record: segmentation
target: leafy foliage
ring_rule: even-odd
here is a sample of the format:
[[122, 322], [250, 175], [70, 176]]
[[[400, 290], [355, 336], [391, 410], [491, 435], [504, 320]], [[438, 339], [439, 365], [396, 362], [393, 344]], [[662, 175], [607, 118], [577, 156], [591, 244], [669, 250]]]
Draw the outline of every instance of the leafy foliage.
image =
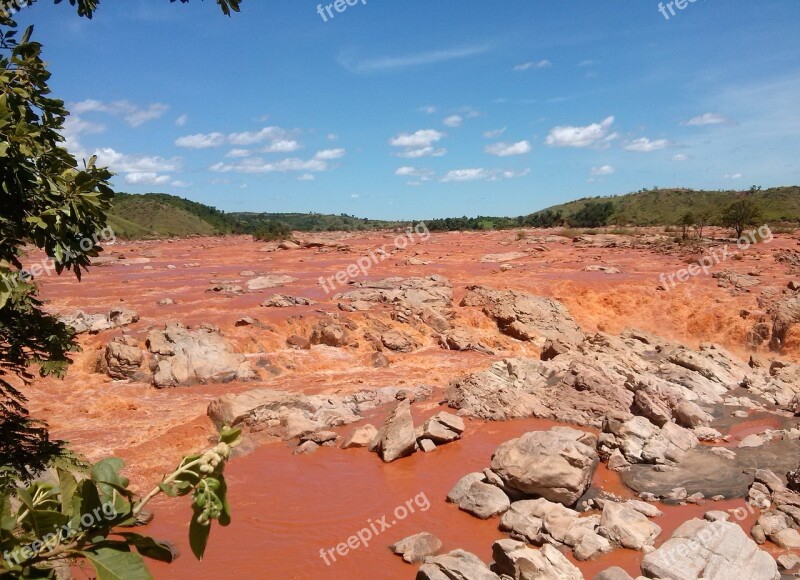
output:
[[[98, 233], [105, 230], [113, 193], [109, 185], [110, 171], [96, 166], [94, 157], [81, 166], [63, 145], [64, 122], [68, 114], [61, 100], [50, 97], [49, 73], [41, 56], [43, 46], [32, 40], [32, 26], [18, 39], [17, 24], [9, 17], [12, 11], [34, 4], [36, 0], [10, 0], [0, 4], [0, 552], [0, 575], [15, 578], [53, 578], [65, 559], [86, 558], [96, 569], [98, 578], [151, 578], [141, 558], [147, 557], [169, 562], [175, 557], [169, 546], [146, 537], [118, 529], [133, 526], [145, 504], [158, 494], [193, 495], [192, 547], [197, 557], [202, 558], [213, 519], [226, 526], [230, 521], [223, 470], [233, 446], [239, 442], [240, 431], [223, 429], [219, 444], [202, 455], [186, 458], [177, 470], [141, 501], [137, 501], [121, 474], [122, 460], [111, 458], [94, 465], [87, 474], [57, 467], [58, 482], [34, 479], [49, 465], [76, 465], [59, 441], [51, 441], [45, 425], [30, 418], [22, 389], [35, 375], [63, 377], [70, 362], [69, 353], [79, 349], [71, 330], [42, 308], [34, 278], [51, 269], [58, 275], [71, 270], [78, 279], [100, 252]], [[23, 268], [26, 246], [45, 251], [49, 260], [28, 272]], [[100, 0], [69, 0], [80, 16], [91, 17]], [[240, 0], [216, 0], [225, 14], [239, 10]]]
[[290, 236], [291, 231], [287, 225], [281, 222], [270, 221], [259, 225], [257, 230], [253, 233], [253, 237], [255, 240], [266, 241], [275, 241], [284, 240]]
[[112, 194], [107, 182], [111, 175], [106, 169], [95, 167], [93, 158], [82, 168], [63, 146], [61, 133], [67, 112], [61, 101], [51, 98], [47, 83], [50, 76], [41, 57], [41, 45], [31, 40], [32, 29], [28, 29], [18, 42], [16, 24], [7, 18], [0, 19], [0, 99], [0, 464], [14, 469], [21, 478], [43, 468], [49, 457], [59, 452], [61, 444], [50, 442], [44, 426], [29, 419], [20, 385], [32, 378], [35, 366], [41, 376], [63, 376], [69, 363], [68, 353], [77, 348], [67, 327], [42, 309], [35, 285], [22, 269], [23, 246], [30, 243], [53, 257], [55, 272], [71, 270], [78, 278], [101, 249], [93, 244], [88, 251], [81, 247], [82, 240], [105, 227], [105, 211], [109, 208]]
[[177, 555], [170, 544], [131, 531], [141, 520], [142, 510], [151, 499], [162, 493], [172, 497], [192, 495], [192, 522], [190, 526], [190, 544], [197, 559], [202, 559], [214, 519], [225, 527], [231, 522], [224, 471], [232, 450], [240, 442], [241, 430], [224, 427], [216, 446], [203, 453], [184, 458], [174, 472], [168, 476], [143, 499], [137, 499], [128, 488], [128, 480], [119, 473], [124, 466], [121, 459], [111, 458], [100, 461], [89, 469], [79, 472], [58, 468], [56, 482], [37, 481], [30, 485], [0, 493], [0, 551], [4, 552], [0, 564], [0, 574], [13, 578], [53, 578], [59, 566], [64, 566], [67, 559], [84, 558], [96, 569], [98, 579], [149, 580], [150, 576], [143, 558], [171, 563]]
[[[101, 0], [67, 0], [70, 5], [77, 8], [78, 15], [91, 20]], [[240, 8], [241, 0], [215, 0], [225, 15], [230, 16], [232, 12], [239, 12]], [[17, 11], [25, 7], [33, 5], [38, 0], [6, 0], [3, 4], [8, 8], [12, 8]], [[56, 5], [60, 4], [65, 0], [53, 0]], [[180, 0], [181, 3], [186, 3], [190, 0]], [[169, 0], [173, 3], [177, 0]], [[9, 16], [6, 12], [4, 16]]]
[[574, 214], [567, 219], [568, 222], [571, 227], [586, 227], [590, 228], [606, 226], [609, 220], [614, 211], [614, 205], [609, 202], [601, 203], [590, 202]]
[[725, 209], [722, 215], [722, 224], [727, 227], [734, 229], [737, 238], [740, 238], [747, 227], [760, 225], [759, 222], [763, 219], [760, 209], [751, 199], [743, 198], [732, 203]]

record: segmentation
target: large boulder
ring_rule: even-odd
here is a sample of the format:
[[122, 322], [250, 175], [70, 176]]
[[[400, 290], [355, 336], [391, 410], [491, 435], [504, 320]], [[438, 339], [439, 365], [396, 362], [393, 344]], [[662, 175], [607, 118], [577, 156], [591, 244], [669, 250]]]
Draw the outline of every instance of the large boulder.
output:
[[567, 343], [576, 344], [585, 338], [583, 333], [568, 311], [561, 303], [551, 299], [509, 290], [501, 290], [480, 286], [467, 287], [468, 293], [462, 301], [461, 306], [483, 306], [486, 314], [496, 322], [500, 331], [514, 338], [525, 341], [531, 341], [543, 346], [546, 340], [561, 340]]
[[391, 412], [370, 445], [369, 450], [378, 453], [384, 462], [391, 462], [414, 453], [417, 445], [410, 404], [407, 399], [399, 402]]
[[646, 516], [632, 508], [624, 504], [607, 501], [604, 506], [600, 524], [599, 533], [615, 544], [628, 549], [640, 550], [646, 546], [652, 546], [657, 536], [661, 533], [661, 529], [657, 524], [650, 522]]
[[146, 344], [153, 355], [155, 364], [154, 383], [156, 387], [188, 386], [193, 384], [220, 383], [230, 382], [235, 379], [244, 381], [258, 378], [243, 355], [234, 352], [233, 347], [215, 329], [207, 327], [191, 330], [180, 324], [174, 323], [166, 326], [164, 331], [153, 330], [148, 333]]
[[500, 580], [499, 576], [491, 571], [485, 563], [472, 553], [458, 549], [449, 553], [427, 559], [416, 574], [416, 580]]
[[510, 501], [508, 497], [502, 490], [495, 486], [487, 483], [477, 481], [472, 483], [463, 495], [458, 502], [459, 508], [481, 519], [487, 519], [503, 513], [510, 507]]
[[540, 497], [569, 506], [574, 505], [587, 489], [599, 460], [595, 448], [582, 441], [591, 441], [591, 435], [574, 429], [554, 429], [547, 431], [530, 432], [519, 438], [501, 444], [494, 453], [491, 464], [492, 470], [497, 473], [507, 487], [527, 495]]
[[460, 438], [465, 429], [464, 421], [459, 417], [450, 413], [445, 412], [441, 412], [426, 420], [421, 429], [422, 433], [417, 439], [428, 439], [437, 445], [448, 443]]
[[558, 549], [546, 543], [540, 550], [532, 549], [522, 542], [509, 539], [503, 539], [495, 542], [492, 547], [493, 561], [492, 570], [503, 578], [509, 578], [515, 580], [583, 580], [584, 576]]
[[736, 579], [759, 580], [779, 580], [780, 576], [776, 562], [770, 554], [759, 549], [756, 543], [746, 535], [739, 525], [725, 521], [708, 522], [700, 519], [693, 519], [684, 523], [673, 533], [672, 537], [655, 550], [645, 555], [641, 564], [642, 571], [647, 577], [669, 580], [729, 580]]
[[394, 553], [401, 556], [406, 563], [415, 563], [423, 561], [427, 557], [435, 555], [442, 547], [443, 544], [439, 538], [432, 534], [427, 532], [423, 532], [405, 538], [391, 545], [390, 549]]
[[144, 360], [144, 351], [139, 347], [139, 343], [134, 338], [125, 336], [116, 338], [107, 345], [104, 356], [104, 362], [108, 375], [115, 379], [130, 379], [138, 372]]

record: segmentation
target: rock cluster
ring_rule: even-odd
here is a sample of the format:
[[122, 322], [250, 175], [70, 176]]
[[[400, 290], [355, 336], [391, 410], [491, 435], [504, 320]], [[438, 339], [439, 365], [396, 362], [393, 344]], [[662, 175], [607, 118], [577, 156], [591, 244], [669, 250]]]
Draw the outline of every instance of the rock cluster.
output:
[[72, 313], [59, 316], [59, 320], [74, 330], [76, 334], [80, 334], [87, 333], [96, 334], [105, 330], [123, 327], [134, 323], [139, 320], [139, 316], [137, 312], [133, 310], [125, 308], [116, 308], [111, 310], [106, 314], [87, 314], [82, 311], [77, 311]]
[[[238, 394], [229, 394], [211, 402], [207, 413], [217, 428], [224, 425], [242, 426], [286, 439], [293, 439], [321, 431], [327, 431], [332, 427], [354, 423], [362, 420], [364, 412], [397, 401], [398, 397], [408, 401], [425, 399], [431, 395], [431, 387], [420, 386], [412, 389], [389, 387], [346, 395], [318, 395], [306, 396], [302, 394], [268, 389], [260, 389]], [[343, 442], [342, 448], [365, 446], [375, 439], [377, 431], [371, 424], [357, 428], [362, 432], [350, 434]]]
[[391, 412], [380, 429], [369, 444], [369, 450], [377, 453], [383, 461], [388, 463], [412, 454], [420, 449], [426, 452], [431, 452], [439, 445], [446, 444], [461, 438], [465, 427], [462, 419], [447, 412], [441, 412], [427, 420], [420, 428], [415, 429], [411, 412], [409, 400], [404, 400], [399, 402]]

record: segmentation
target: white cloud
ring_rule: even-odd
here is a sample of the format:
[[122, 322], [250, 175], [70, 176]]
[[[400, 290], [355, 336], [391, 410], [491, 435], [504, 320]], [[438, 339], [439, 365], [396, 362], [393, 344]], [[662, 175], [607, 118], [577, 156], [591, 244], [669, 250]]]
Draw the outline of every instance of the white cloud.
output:
[[340, 137], [336, 134], [334, 133], [330, 133], [327, 135], [327, 139], [330, 141], [337, 141], [339, 138]]
[[139, 173], [133, 172], [135, 173], [128, 173], [125, 177], [125, 182], [134, 185], [162, 185], [171, 182], [171, 177], [167, 175], [160, 175], [156, 173], [149, 172]]
[[319, 151], [315, 154], [314, 159], [319, 160], [331, 160], [338, 159], [342, 157], [346, 154], [346, 150], [342, 148], [335, 149], [328, 149]]
[[686, 161], [690, 159], [690, 156], [685, 154], [677, 154], [672, 157], [672, 161], [681, 162]]
[[288, 153], [296, 151], [302, 148], [302, 145], [298, 142], [294, 140], [281, 139], [276, 141], [261, 149], [262, 152], [269, 153]]
[[506, 131], [506, 127], [502, 127], [504, 128], [487, 131], [484, 133], [484, 137], [488, 139], [491, 139], [496, 138], [500, 136]]
[[433, 114], [437, 112], [437, 108], [435, 106], [427, 105], [429, 106], [424, 106], [419, 109], [422, 112], [428, 114]]
[[437, 149], [433, 147], [421, 147], [423, 148], [411, 149], [407, 149], [404, 151], [397, 154], [398, 157], [411, 159], [429, 156], [438, 157], [445, 155], [447, 151], [445, 148], [441, 148]]
[[174, 187], [183, 188], [190, 187], [191, 183], [186, 182], [179, 180], [175, 180], [170, 183]]
[[225, 142], [225, 137], [222, 133], [214, 132], [216, 133], [204, 134], [198, 134], [181, 137], [175, 140], [175, 146], [193, 149], [199, 149], [214, 148], [222, 146]]
[[442, 148], [437, 149], [432, 145], [441, 140], [446, 134], [432, 129], [420, 130], [412, 134], [403, 133], [389, 140], [390, 145], [406, 149], [396, 155], [400, 157], [407, 158], [417, 158], [427, 156], [441, 156], [446, 153], [446, 149]]
[[468, 169], [459, 169], [450, 171], [440, 180], [443, 182], [464, 182], [484, 180], [489, 181], [498, 181], [502, 179], [509, 179], [523, 177], [529, 174], [530, 170], [526, 169], [519, 171], [480, 168], [470, 168]]
[[487, 45], [465, 47], [420, 53], [395, 57], [383, 57], [357, 60], [353, 54], [342, 54], [338, 59], [339, 64], [349, 71], [355, 73], [369, 73], [408, 67], [421, 66], [466, 58], [486, 53], [491, 48]]
[[246, 132], [232, 133], [228, 135], [228, 142], [234, 145], [248, 146], [268, 141], [275, 141], [285, 138], [286, 131], [278, 127], [269, 126], [264, 128], [257, 132]]
[[532, 151], [532, 147], [529, 141], [525, 140], [512, 144], [501, 142], [485, 146], [485, 152], [489, 154], [501, 157], [526, 154]]
[[389, 142], [392, 146], [401, 147], [417, 148], [430, 146], [443, 138], [445, 134], [433, 129], [428, 129], [424, 130], [420, 130], [412, 134], [402, 133], [396, 137], [392, 138]]
[[492, 174], [484, 168], [471, 168], [469, 169], [464, 169], [450, 170], [442, 179], [443, 182], [460, 182], [481, 180], [489, 178]]
[[65, 119], [62, 135], [65, 140], [65, 147], [78, 158], [83, 158], [88, 157], [80, 140], [82, 135], [102, 133], [106, 129], [104, 125], [85, 120], [77, 116], [70, 116]]
[[669, 146], [670, 142], [666, 139], [652, 140], [643, 137], [633, 141], [624, 146], [624, 149], [629, 151], [644, 152], [650, 152], [663, 149]]
[[298, 177], [299, 182], [300, 181], [313, 181], [316, 179], [314, 175], [309, 173], [307, 173]]
[[241, 158], [248, 157], [251, 153], [250, 149], [245, 149], [235, 148], [228, 152], [225, 157], [230, 158]]
[[546, 139], [546, 144], [552, 147], [572, 147], [579, 148], [588, 147], [607, 137], [610, 129], [614, 121], [614, 116], [610, 116], [599, 123], [594, 123], [587, 126], [557, 126], [551, 130]]
[[551, 62], [547, 60], [541, 60], [537, 61], [526, 62], [515, 66], [513, 68], [514, 71], [525, 71], [533, 69], [539, 69], [548, 68], [552, 66]]
[[420, 182], [429, 180], [434, 176], [434, 171], [427, 169], [420, 169], [410, 166], [404, 166], [399, 168], [395, 171], [395, 175], [405, 177], [412, 177], [419, 178]]
[[184, 114], [180, 116], [175, 120], [175, 125], [178, 126], [185, 126], [187, 123], [189, 119], [188, 115]]
[[723, 176], [725, 179], [729, 179], [736, 180], [740, 179], [744, 176], [743, 175], [742, 173], [736, 173], [732, 174], [726, 174]]
[[700, 126], [720, 124], [725, 124], [729, 122], [728, 119], [721, 115], [716, 113], [706, 113], [702, 115], [694, 117], [682, 123], [683, 125], [692, 126]]
[[461, 126], [463, 122], [463, 118], [459, 115], [453, 115], [444, 119], [443, 124], [447, 125], [445, 126], [456, 128]]
[[310, 172], [326, 171], [329, 167], [326, 161], [321, 159], [316, 159], [304, 160], [297, 158], [289, 158], [276, 162], [266, 161], [263, 159], [254, 157], [245, 159], [233, 164], [218, 163], [210, 166], [211, 171], [223, 173], [231, 172], [244, 173], [256, 173], [293, 172], [295, 171]]
[[161, 117], [169, 110], [169, 106], [161, 103], [157, 103], [151, 104], [143, 108], [126, 100], [115, 101], [110, 103], [105, 103], [98, 100], [89, 99], [80, 102], [71, 104], [69, 108], [73, 113], [78, 114], [93, 112], [100, 112], [123, 118], [131, 127], [138, 127], [147, 122]]
[[95, 151], [94, 155], [98, 156], [98, 166], [108, 166], [114, 173], [154, 173], [173, 172], [179, 170], [182, 161], [178, 158], [167, 159], [155, 156], [147, 156], [127, 155], [117, 151], [112, 148], [102, 148]]
[[609, 165], [603, 165], [601, 166], [596, 166], [591, 169], [590, 174], [594, 176], [598, 176], [609, 175], [614, 174], [616, 170], [613, 166]]

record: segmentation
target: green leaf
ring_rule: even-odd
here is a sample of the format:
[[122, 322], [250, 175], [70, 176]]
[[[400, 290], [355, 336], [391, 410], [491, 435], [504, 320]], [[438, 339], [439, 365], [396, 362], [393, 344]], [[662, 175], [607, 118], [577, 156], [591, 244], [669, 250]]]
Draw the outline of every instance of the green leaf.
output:
[[77, 491], [78, 483], [74, 476], [68, 471], [61, 468], [57, 468], [61, 492], [61, 512], [68, 516], [73, 516], [73, 504], [72, 499], [76, 491]]
[[152, 576], [147, 569], [142, 556], [133, 552], [104, 547], [91, 551], [84, 551], [80, 553], [88, 559], [97, 572], [97, 580], [152, 580]]
[[30, 512], [28, 516], [26, 516], [25, 521], [31, 524], [37, 537], [41, 539], [46, 535], [53, 532], [57, 528], [65, 524], [69, 521], [69, 517], [57, 511], [45, 510], [35, 510]]
[[189, 533], [190, 547], [197, 560], [202, 561], [203, 557], [208, 541], [211, 529], [211, 525], [203, 525], [197, 522], [197, 518], [203, 511], [195, 509], [193, 515], [190, 525]]
[[129, 544], [135, 546], [138, 552], [143, 556], [159, 561], [167, 563], [172, 563], [177, 556], [177, 550], [171, 545], [165, 542], [161, 542], [150, 537], [134, 533], [118, 533], [119, 536], [124, 537]]

